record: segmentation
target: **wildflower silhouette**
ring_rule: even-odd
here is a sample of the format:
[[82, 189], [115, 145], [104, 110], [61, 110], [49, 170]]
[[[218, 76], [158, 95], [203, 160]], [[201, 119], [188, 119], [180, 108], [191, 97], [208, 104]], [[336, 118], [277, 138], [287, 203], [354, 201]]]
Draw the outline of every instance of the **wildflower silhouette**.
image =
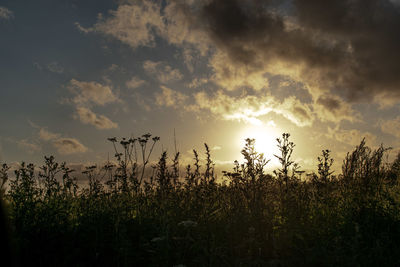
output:
[[[375, 150], [368, 147], [364, 140], [344, 159], [341, 173], [333, 174], [331, 151], [325, 148], [317, 159], [317, 171], [305, 174], [292, 157], [295, 146], [287, 132], [276, 140], [280, 153], [276, 155], [281, 166], [270, 175], [265, 169], [270, 160], [255, 150], [255, 139], [247, 139], [242, 152], [244, 162], [234, 161], [232, 171], [223, 171], [223, 177], [217, 177], [209, 146], [205, 144], [204, 161], [197, 150], [193, 150], [193, 164], [180, 169], [180, 154], [178, 150], [170, 157], [164, 150], [156, 163], [151, 163], [150, 158], [160, 138], [145, 134], [139, 137], [121, 138], [109, 137], [115, 158], [102, 166], [94, 165], [88, 166], [80, 173], [70, 168], [65, 162], [59, 164], [53, 156], [45, 157], [43, 166], [23, 163], [11, 173], [11, 167], [2, 163], [0, 170], [0, 190], [10, 227], [10, 246], [22, 266], [250, 266], [296, 265], [313, 266], [369, 266], [374, 265], [397, 266], [400, 259], [400, 200], [399, 195], [400, 153], [391, 164], [383, 160], [388, 149], [382, 146]], [[87, 182], [82, 184], [82, 174]]]

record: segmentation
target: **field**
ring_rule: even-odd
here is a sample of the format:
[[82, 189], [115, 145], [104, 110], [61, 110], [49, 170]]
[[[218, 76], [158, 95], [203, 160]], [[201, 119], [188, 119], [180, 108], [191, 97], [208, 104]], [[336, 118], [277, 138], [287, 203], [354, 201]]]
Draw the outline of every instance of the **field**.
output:
[[400, 155], [391, 164], [383, 161], [387, 148], [370, 149], [363, 141], [343, 159], [342, 173], [335, 174], [331, 171], [332, 161], [329, 150], [324, 150], [318, 159], [315, 173], [303, 173], [291, 155], [296, 146], [290, 140], [290, 134], [284, 134], [278, 140], [280, 168], [269, 174], [264, 171], [268, 161], [254, 149], [254, 140], [248, 139], [242, 151], [245, 164], [234, 163], [232, 169], [223, 173], [225, 182], [217, 181], [209, 148], [205, 145], [205, 161], [200, 159], [198, 152], [194, 151], [193, 165], [181, 166], [179, 152], [170, 158], [165, 151], [154, 166], [149, 162], [152, 149], [159, 139], [148, 134], [136, 139], [124, 139], [108, 138], [115, 150], [115, 160], [103, 166], [88, 166], [84, 173], [89, 185], [78, 187], [74, 171], [65, 163], [57, 163], [54, 157], [46, 157], [42, 167], [24, 163], [10, 176], [9, 166], [3, 164], [0, 173], [0, 183], [9, 237], [10, 257], [16, 265], [29, 266], [378, 266], [395, 266], [400, 264]]

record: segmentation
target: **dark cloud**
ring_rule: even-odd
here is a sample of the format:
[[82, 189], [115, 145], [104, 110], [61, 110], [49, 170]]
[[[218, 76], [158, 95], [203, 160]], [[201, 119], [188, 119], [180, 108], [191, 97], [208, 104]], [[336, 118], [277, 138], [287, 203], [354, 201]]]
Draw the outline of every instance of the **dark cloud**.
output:
[[59, 153], [65, 155], [69, 154], [80, 153], [86, 152], [88, 149], [76, 139], [74, 138], [60, 138], [53, 141], [54, 148], [55, 146], [58, 152]]
[[[262, 69], [270, 62], [281, 61], [290, 68], [297, 68], [302, 65], [302, 76], [303, 82], [312, 84], [340, 95], [351, 101], [370, 99], [377, 95], [384, 94], [400, 98], [400, 76], [397, 72], [400, 68], [400, 12], [398, 7], [388, 0], [293, 0], [289, 8], [280, 6], [273, 1], [261, 1], [215, 0], [206, 2], [201, 10], [200, 17], [206, 30], [219, 49], [225, 52], [233, 63]], [[320, 100], [321, 104], [333, 108], [334, 103], [324, 103]]]
[[304, 121], [308, 121], [313, 119], [312, 118], [308, 112], [304, 109], [300, 107], [294, 107], [293, 109], [293, 113], [299, 117]]
[[319, 98], [318, 97], [317, 103], [323, 106], [327, 109], [331, 111], [334, 111], [340, 108], [341, 106], [341, 104], [339, 100], [330, 97], [324, 96]]
[[281, 34], [284, 28], [281, 18], [273, 15], [263, 8], [259, 8], [253, 1], [242, 2], [225, 0], [219, 1], [211, 1], [203, 7], [201, 15], [205, 22], [205, 26], [212, 38], [218, 45], [227, 50], [231, 57], [236, 61], [247, 64], [254, 62], [257, 52], [254, 46], [258, 46], [261, 43], [267, 44], [272, 41], [269, 37]]

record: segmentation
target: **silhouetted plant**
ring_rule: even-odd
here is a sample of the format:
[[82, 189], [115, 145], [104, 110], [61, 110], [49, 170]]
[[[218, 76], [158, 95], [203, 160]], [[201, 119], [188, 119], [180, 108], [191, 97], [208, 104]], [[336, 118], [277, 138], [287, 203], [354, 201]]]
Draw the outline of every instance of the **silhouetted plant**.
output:
[[175, 187], [180, 185], [179, 182], [180, 173], [179, 168], [179, 161], [180, 153], [178, 152], [176, 152], [174, 157], [172, 166], [173, 170], [173, 183]]
[[205, 142], [204, 144], [206, 151], [206, 169], [204, 174], [205, 182], [206, 184], [213, 183], [214, 181], [214, 175], [213, 162], [211, 159], [211, 153], [209, 148], [207, 144]]
[[170, 160], [164, 150], [151, 172], [146, 171], [154, 146], [159, 139], [148, 134], [136, 138], [124, 139], [108, 138], [114, 147], [115, 161], [99, 166], [87, 166], [83, 172], [87, 182], [79, 187], [71, 169], [64, 163], [58, 164], [54, 157], [45, 157], [44, 165], [38, 168], [31, 164], [22, 163], [9, 178], [10, 169], [5, 163], [0, 170], [0, 183], [9, 210], [12, 231], [22, 265], [53, 266], [175, 266], [180, 264], [187, 266], [290, 266], [294, 265], [315, 266], [364, 266], [380, 264], [390, 266], [398, 265], [400, 252], [400, 208], [398, 180], [400, 155], [391, 164], [384, 164], [383, 157], [387, 149], [382, 146], [374, 150], [367, 147], [364, 139], [344, 160], [341, 174], [333, 177], [331, 152], [324, 149], [318, 159], [318, 174], [309, 174], [310, 179], [302, 179], [300, 167], [292, 158], [294, 144], [286, 133], [278, 141], [280, 167], [273, 176], [264, 172], [269, 160], [255, 150], [255, 139], [247, 139], [242, 152], [244, 163], [234, 162], [232, 171], [224, 172], [225, 183], [217, 180], [209, 147], [205, 143], [205, 160], [201, 159], [195, 149], [193, 166], [187, 165], [184, 175], [179, 172], [179, 151]]
[[4, 194], [6, 189], [5, 187], [7, 182], [8, 182], [9, 178], [8, 172], [10, 169], [10, 167], [5, 163], [4, 162], [1, 166], [0, 173], [0, 196]]
[[194, 164], [195, 168], [193, 176], [194, 176], [193, 178], [194, 182], [197, 186], [198, 183], [198, 180], [200, 176], [200, 167], [201, 167], [199, 163], [200, 162], [198, 154], [196, 150], [194, 149], [193, 148], [194, 160], [195, 160]]
[[326, 149], [327, 150], [322, 150], [322, 154], [321, 157], [318, 157], [318, 172], [320, 180], [325, 183], [329, 181], [331, 176], [333, 173], [333, 171], [331, 171], [331, 168], [334, 161], [334, 159], [330, 157], [330, 150]]
[[39, 173], [40, 182], [43, 182], [44, 187], [45, 197], [51, 197], [56, 196], [56, 195], [60, 190], [60, 185], [56, 178], [57, 174], [62, 171], [58, 164], [55, 160], [53, 156], [47, 157], [45, 155], [45, 163], [42, 167], [41, 165]]
[[396, 156], [395, 160], [389, 166], [388, 180], [390, 181], [392, 185], [394, 185], [398, 183], [400, 174], [400, 151]]
[[[131, 188], [134, 192], [138, 192], [143, 182], [144, 174], [155, 145], [160, 139], [160, 138], [156, 136], [152, 138], [151, 134], [147, 133], [138, 138], [122, 138], [119, 144], [122, 146], [123, 152], [119, 152], [116, 145], [118, 141], [116, 137], [108, 138], [108, 141], [112, 142], [115, 153], [115, 157], [118, 163], [116, 171], [118, 173], [112, 178], [116, 179], [108, 181], [109, 186], [114, 186], [116, 190], [120, 190], [125, 193], [128, 193]], [[138, 176], [138, 169], [139, 165], [138, 162], [140, 156], [142, 158], [140, 176]], [[149, 151], [147, 146], [150, 140], [150, 137], [152, 142]], [[140, 154], [138, 153], [138, 149], [140, 150]]]
[[279, 180], [283, 180], [283, 181], [285, 185], [286, 192], [288, 191], [289, 181], [289, 174], [288, 176], [290, 165], [291, 167], [294, 162], [291, 158], [295, 145], [293, 142], [289, 141], [290, 134], [288, 133], [283, 133], [282, 135], [282, 139], [278, 138], [276, 139], [278, 143], [278, 147], [280, 152], [280, 155], [274, 155], [279, 161], [281, 165], [281, 168], [274, 172], [279, 178]]
[[352, 153], [348, 153], [345, 159], [344, 159], [342, 167], [343, 179], [346, 185], [353, 187], [354, 190], [371, 191], [375, 194], [380, 194], [382, 188], [382, 184], [386, 178], [387, 172], [383, 163], [383, 154], [391, 148], [385, 148], [381, 145], [377, 150], [371, 150], [366, 144], [364, 138], [355, 149]]

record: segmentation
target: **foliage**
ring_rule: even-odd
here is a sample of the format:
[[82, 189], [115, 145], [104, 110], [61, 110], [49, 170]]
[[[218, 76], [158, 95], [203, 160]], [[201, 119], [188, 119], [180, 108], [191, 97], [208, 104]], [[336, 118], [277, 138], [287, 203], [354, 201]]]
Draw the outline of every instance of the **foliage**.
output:
[[87, 179], [87, 186], [79, 187], [74, 172], [64, 163], [58, 164], [53, 157], [45, 157], [44, 165], [38, 168], [24, 163], [9, 177], [10, 169], [5, 163], [0, 171], [0, 186], [9, 215], [15, 247], [21, 265], [54, 266], [254, 266], [328, 265], [339, 266], [398, 265], [400, 252], [400, 193], [398, 181], [400, 156], [390, 165], [382, 162], [387, 148], [370, 149], [363, 140], [344, 160], [341, 174], [335, 176], [331, 170], [333, 161], [328, 150], [323, 150], [318, 160], [318, 171], [301, 178], [302, 172], [292, 158], [294, 143], [289, 140], [290, 134], [284, 134], [278, 141], [280, 168], [272, 175], [264, 172], [269, 160], [255, 150], [255, 139], [247, 139], [242, 152], [244, 163], [234, 162], [233, 171], [225, 171], [223, 180], [217, 180], [209, 147], [205, 144], [205, 163], [202, 167], [199, 153], [194, 149], [194, 163], [185, 167], [185, 173], [181, 175], [179, 163], [179, 152], [172, 157], [171, 164], [166, 151], [162, 153], [157, 163], [149, 168], [151, 153], [159, 138], [147, 134], [137, 138], [123, 139], [109, 138], [115, 152], [115, 163], [109, 162], [101, 167], [87, 166], [83, 173]]

